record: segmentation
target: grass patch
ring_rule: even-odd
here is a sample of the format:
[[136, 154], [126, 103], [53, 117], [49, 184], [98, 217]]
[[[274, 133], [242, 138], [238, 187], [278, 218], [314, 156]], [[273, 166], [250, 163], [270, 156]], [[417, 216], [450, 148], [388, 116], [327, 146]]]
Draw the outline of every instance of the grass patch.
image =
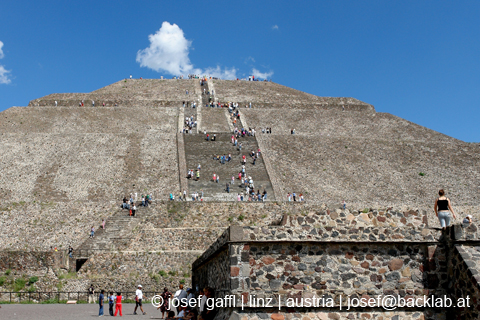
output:
[[245, 218], [246, 217], [242, 214], [240, 214], [237, 219], [240, 221], [243, 221]]
[[368, 207], [367, 209], [366, 207], [365, 210], [364, 208], [362, 212], [364, 213], [368, 213], [369, 211]]
[[35, 283], [39, 280], [37, 276], [33, 276], [29, 278], [28, 282], [30, 285]]
[[21, 290], [25, 287], [26, 283], [26, 279], [22, 278], [17, 278], [19, 279], [15, 279], [14, 284], [14, 288], [12, 289], [16, 292], [20, 291]]
[[160, 270], [158, 273], [160, 276], [164, 277], [168, 274], [163, 270]]
[[67, 272], [69, 273], [60, 274], [58, 277], [58, 279], [62, 280], [63, 279], [73, 279], [77, 278], [77, 276], [76, 272]]
[[421, 172], [418, 174], [421, 176], [425, 176], [425, 173]]
[[6, 274], [7, 276], [11, 274], [11, 269], [7, 269], [5, 272], [5, 276]]

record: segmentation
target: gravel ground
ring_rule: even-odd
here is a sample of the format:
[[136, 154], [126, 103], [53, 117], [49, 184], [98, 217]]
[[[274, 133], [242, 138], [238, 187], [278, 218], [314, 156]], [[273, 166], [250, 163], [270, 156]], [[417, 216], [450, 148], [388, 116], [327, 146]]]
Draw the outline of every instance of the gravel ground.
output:
[[[99, 308], [97, 304], [62, 305], [56, 304], [34, 305], [8, 304], [6, 305], [1, 305], [0, 312], [0, 319], [10, 319], [27, 320], [31, 319], [40, 320], [46, 319], [50, 320], [71, 319], [92, 319], [92, 317], [98, 317]], [[133, 315], [135, 304], [123, 304], [123, 318], [128, 319], [161, 319], [161, 312], [157, 311], [150, 303], [144, 303], [143, 307], [147, 314], [145, 315]], [[105, 318], [109, 317], [108, 303], [104, 308]]]

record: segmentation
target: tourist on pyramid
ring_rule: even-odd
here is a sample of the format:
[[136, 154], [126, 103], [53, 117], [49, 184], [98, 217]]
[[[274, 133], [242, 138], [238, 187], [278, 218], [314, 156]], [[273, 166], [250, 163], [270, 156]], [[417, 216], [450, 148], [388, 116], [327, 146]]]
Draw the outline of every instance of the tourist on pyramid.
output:
[[199, 181], [200, 177], [200, 172], [198, 169], [196, 172], [196, 181]]
[[213, 181], [216, 182], [216, 173], [213, 173]]
[[443, 230], [446, 230], [446, 227], [450, 226], [450, 219], [451, 221], [450, 211], [452, 214], [454, 219], [456, 219], [456, 216], [451, 205], [450, 199], [449, 199], [445, 196], [445, 192], [442, 188], [440, 191], [439, 189], [439, 196], [435, 201], [434, 210]]
[[90, 238], [93, 238], [94, 236], [95, 230], [94, 226], [91, 227]]
[[[136, 208], [135, 203], [132, 208], [132, 216], [135, 216]], [[173, 199], [174, 201], [174, 197], [173, 195]]]

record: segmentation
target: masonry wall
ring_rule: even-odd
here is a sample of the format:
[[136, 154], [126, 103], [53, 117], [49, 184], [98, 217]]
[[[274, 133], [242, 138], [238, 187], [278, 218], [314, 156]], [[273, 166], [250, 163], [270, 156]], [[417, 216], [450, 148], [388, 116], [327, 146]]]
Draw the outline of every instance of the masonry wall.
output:
[[68, 268], [68, 260], [64, 252], [55, 252], [49, 251], [43, 252], [35, 251], [31, 252], [25, 251], [0, 251], [0, 272], [5, 272], [8, 268], [20, 272], [42, 272], [46, 273], [50, 269]]
[[450, 277], [450, 281], [448, 291], [453, 299], [470, 297], [470, 307], [455, 308], [455, 310], [449, 310], [449, 316], [453, 319], [478, 319], [480, 315], [480, 270], [478, 261], [480, 257], [480, 246], [455, 245], [451, 251], [448, 262], [448, 272]]

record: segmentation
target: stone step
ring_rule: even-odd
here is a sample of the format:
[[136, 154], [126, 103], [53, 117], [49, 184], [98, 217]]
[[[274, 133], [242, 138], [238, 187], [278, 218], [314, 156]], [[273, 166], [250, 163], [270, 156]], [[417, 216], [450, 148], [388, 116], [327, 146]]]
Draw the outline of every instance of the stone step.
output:
[[[273, 191], [270, 179], [261, 155], [257, 160], [254, 166], [248, 153], [258, 151], [258, 146], [255, 137], [246, 137], [238, 139], [242, 144], [242, 149], [241, 151], [231, 143], [231, 133], [218, 133], [216, 136], [216, 141], [206, 141], [205, 135], [199, 134], [185, 135], [185, 154], [187, 166], [182, 174], [187, 175], [188, 169], [196, 170], [199, 163], [201, 166], [201, 172], [199, 182], [194, 179], [189, 179], [188, 184], [190, 194], [188, 200], [193, 192], [201, 193], [203, 191], [204, 197], [204, 201], [236, 201], [238, 193], [246, 192], [241, 186], [238, 174], [242, 168], [242, 155], [246, 155], [246, 175], [252, 177], [256, 190], [260, 189], [260, 191], [266, 190], [271, 201], [272, 199]], [[213, 159], [214, 155], [227, 155], [231, 154], [232, 160], [223, 164], [218, 160]], [[226, 191], [226, 184], [231, 182], [232, 175], [234, 178], [234, 183], [230, 187], [230, 195]], [[219, 183], [213, 182], [213, 172], [220, 176]]]

